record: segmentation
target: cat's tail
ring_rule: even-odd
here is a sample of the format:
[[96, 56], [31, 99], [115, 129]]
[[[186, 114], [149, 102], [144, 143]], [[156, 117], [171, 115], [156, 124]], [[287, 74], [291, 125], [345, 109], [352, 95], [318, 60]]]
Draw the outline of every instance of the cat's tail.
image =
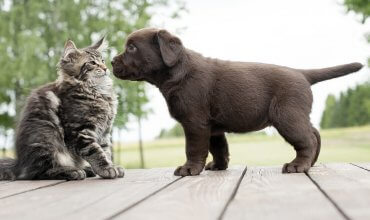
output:
[[0, 180], [15, 180], [16, 178], [15, 172], [14, 172], [16, 164], [16, 160], [15, 159], [7, 158], [3, 158], [5, 159], [0, 159]]
[[361, 69], [364, 66], [360, 63], [350, 63], [348, 64], [340, 65], [326, 68], [318, 69], [312, 69], [300, 70], [306, 78], [311, 84], [311, 85], [322, 81], [346, 75], [357, 71]]

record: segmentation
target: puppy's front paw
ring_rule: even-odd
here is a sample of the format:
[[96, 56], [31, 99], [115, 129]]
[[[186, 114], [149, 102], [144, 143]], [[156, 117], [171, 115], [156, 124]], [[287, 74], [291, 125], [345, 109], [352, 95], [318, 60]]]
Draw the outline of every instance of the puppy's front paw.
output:
[[106, 166], [108, 167], [100, 168], [99, 168], [96, 170], [95, 171], [96, 174], [105, 179], [110, 179], [121, 178], [125, 175], [124, 174], [123, 168], [116, 166]]
[[202, 171], [204, 167], [204, 163], [196, 163], [188, 162], [181, 166], [180, 166], [175, 170], [174, 175], [179, 176], [190, 176], [199, 175]]
[[214, 161], [209, 162], [205, 167], [205, 170], [217, 171], [220, 170], [226, 170], [228, 167], [228, 163], [226, 162], [221, 163], [221, 162], [218, 163]]
[[307, 172], [310, 168], [311, 167], [310, 163], [304, 163], [290, 162], [292, 163], [287, 163], [283, 165], [282, 172], [285, 173], [300, 173]]

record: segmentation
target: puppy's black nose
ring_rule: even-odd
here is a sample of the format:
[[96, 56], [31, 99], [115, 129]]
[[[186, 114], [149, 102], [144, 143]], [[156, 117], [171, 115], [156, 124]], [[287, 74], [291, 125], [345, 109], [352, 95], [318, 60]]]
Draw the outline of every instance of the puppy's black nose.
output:
[[113, 61], [112, 59], [111, 64], [114, 65], [114, 60]]

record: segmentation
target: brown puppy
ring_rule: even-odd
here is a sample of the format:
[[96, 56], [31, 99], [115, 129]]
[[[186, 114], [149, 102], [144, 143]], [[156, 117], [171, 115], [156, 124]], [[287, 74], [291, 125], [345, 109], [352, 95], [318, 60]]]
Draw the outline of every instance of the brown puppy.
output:
[[128, 38], [125, 51], [114, 58], [112, 62], [114, 75], [120, 79], [138, 81], [144, 80], [157, 86], [166, 99], [170, 113], [184, 128], [186, 140], [186, 163], [176, 169], [175, 174], [180, 176], [197, 175], [203, 170], [209, 150], [213, 157], [213, 161], [206, 165], [206, 169], [213, 170], [223, 170], [228, 167], [229, 155], [225, 132], [233, 132], [240, 133], [260, 130], [268, 126], [274, 126], [287, 142], [294, 146], [296, 157], [293, 161], [283, 166], [283, 173], [306, 172], [316, 161], [320, 151], [320, 136], [318, 131], [311, 125], [309, 115], [311, 111], [312, 99], [311, 85], [321, 81], [341, 76], [357, 71], [363, 67], [360, 63], [354, 63], [321, 69], [305, 70], [260, 63], [226, 61], [204, 57], [200, 54], [185, 48], [179, 39], [165, 30], [149, 28], [133, 32]]

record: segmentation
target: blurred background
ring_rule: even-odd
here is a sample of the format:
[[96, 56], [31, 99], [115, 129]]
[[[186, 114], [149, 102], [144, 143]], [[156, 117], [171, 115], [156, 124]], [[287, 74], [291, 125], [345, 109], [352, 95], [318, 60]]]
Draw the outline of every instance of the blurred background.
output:
[[[366, 65], [360, 72], [313, 86], [314, 102], [311, 117], [313, 125], [320, 129], [322, 137], [322, 149], [319, 162], [370, 162], [370, 70], [368, 66], [370, 51], [370, 0], [364, 0], [226, 0], [67, 0], [63, 1], [51, 0], [0, 0], [0, 157], [14, 157], [13, 148], [13, 136], [16, 123], [27, 96], [37, 86], [56, 79], [56, 66], [66, 40], [71, 39], [80, 47], [88, 46], [102, 35], [107, 35], [110, 47], [105, 55], [107, 61], [122, 50], [127, 35], [134, 30], [149, 26], [167, 29], [176, 34], [182, 39], [184, 45], [207, 56], [230, 60], [262, 62], [288, 66], [295, 68], [319, 68], [357, 61]], [[140, 83], [115, 80], [115, 86], [120, 102], [113, 133], [115, 162], [129, 168], [172, 167], [182, 164], [185, 160], [184, 138], [182, 128], [170, 117], [164, 99], [157, 89], [147, 83]], [[228, 134], [232, 164], [265, 165], [280, 165], [293, 159], [295, 154], [293, 148], [282, 139], [272, 127], [262, 131], [246, 134]]]

